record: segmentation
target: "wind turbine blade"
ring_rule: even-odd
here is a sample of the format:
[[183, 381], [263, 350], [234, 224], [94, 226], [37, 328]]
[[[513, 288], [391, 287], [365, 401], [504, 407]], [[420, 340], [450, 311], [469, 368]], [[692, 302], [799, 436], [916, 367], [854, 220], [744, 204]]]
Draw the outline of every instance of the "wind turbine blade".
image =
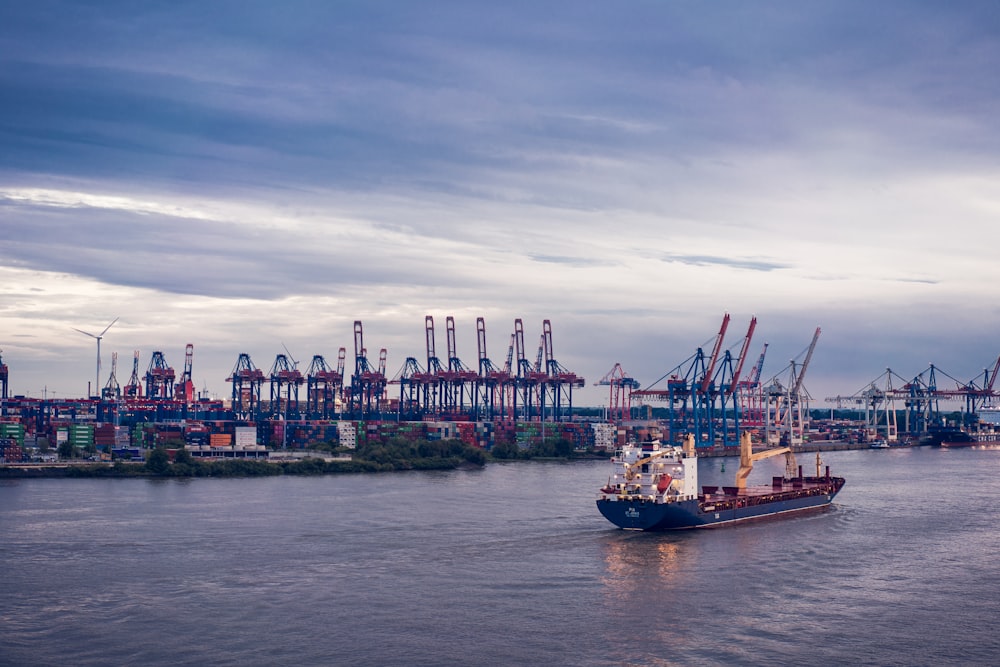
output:
[[100, 335], [101, 336], [102, 336], [118, 321], [119, 317], [116, 317], [104, 330]]
[[71, 327], [73, 330], [78, 332], [89, 336], [93, 338], [98, 338], [94, 334], [87, 332], [74, 328]]

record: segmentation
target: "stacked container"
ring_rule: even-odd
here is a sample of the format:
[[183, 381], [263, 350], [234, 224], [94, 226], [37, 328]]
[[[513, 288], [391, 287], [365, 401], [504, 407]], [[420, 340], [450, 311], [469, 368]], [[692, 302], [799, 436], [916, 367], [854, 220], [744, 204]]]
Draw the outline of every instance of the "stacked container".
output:
[[355, 422], [345, 421], [337, 422], [338, 439], [339, 445], [352, 449], [356, 448], [357, 443], [357, 430]]
[[25, 428], [23, 424], [14, 422], [4, 422], [0, 424], [0, 440], [13, 439], [17, 445], [22, 446], [24, 442]]
[[6, 438], [0, 438], [0, 461], [7, 463], [19, 463], [25, 460], [24, 452], [22, 448], [14, 438], [8, 437]]

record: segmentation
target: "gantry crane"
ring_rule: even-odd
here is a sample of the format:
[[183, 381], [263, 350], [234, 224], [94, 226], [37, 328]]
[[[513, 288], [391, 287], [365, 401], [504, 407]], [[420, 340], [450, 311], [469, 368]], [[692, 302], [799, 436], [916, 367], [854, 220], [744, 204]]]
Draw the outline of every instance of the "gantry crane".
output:
[[6, 400], [8, 397], [8, 386], [9, 370], [7, 365], [2, 361], [2, 355], [0, 355], [0, 400]]
[[479, 375], [464, 364], [458, 356], [457, 352], [455, 322], [454, 316], [446, 316], [446, 328], [448, 355], [448, 363], [444, 378], [443, 394], [445, 398], [445, 406], [452, 414], [465, 416], [466, 411], [474, 412], [473, 407], [475, 390]]
[[270, 413], [272, 417], [287, 420], [300, 419], [299, 404], [299, 388], [306, 380], [297, 368], [297, 364], [289, 360], [289, 356], [279, 353], [276, 357], [269, 374], [270, 386]]
[[184, 369], [181, 377], [181, 381], [175, 386], [174, 395], [175, 400], [184, 402], [185, 404], [194, 402], [196, 398], [192, 374], [193, 368], [193, 344], [187, 343], [185, 353], [185, 360]]
[[112, 358], [111, 371], [107, 382], [101, 392], [101, 398], [105, 401], [117, 401], [121, 398], [122, 394], [121, 388], [116, 378], [117, 368], [117, 352], [112, 352]]
[[426, 382], [425, 391], [428, 413], [439, 417], [442, 412], [443, 396], [443, 384], [445, 380], [446, 371], [436, 354], [436, 343], [433, 317], [428, 314], [425, 318], [426, 370], [428, 377]]
[[232, 400], [231, 409], [236, 419], [251, 421], [259, 421], [260, 413], [261, 387], [265, 379], [263, 372], [254, 366], [249, 354], [241, 353], [233, 370], [226, 381], [232, 383]]
[[[697, 447], [714, 446], [715, 434], [715, 416], [713, 412], [714, 398], [717, 394], [714, 372], [731, 316], [726, 312], [719, 330], [715, 337], [711, 355], [706, 357], [703, 346], [699, 347], [693, 355], [644, 389], [633, 392], [633, 397], [667, 401], [669, 415], [668, 424], [669, 441], [674, 442], [687, 433], [693, 433]], [[666, 389], [658, 388], [659, 383], [666, 380]]]
[[804, 352], [805, 358], [799, 366], [795, 358], [791, 360], [789, 366], [778, 375], [788, 370], [787, 381], [783, 384], [777, 374], [763, 389], [767, 402], [767, 408], [765, 412], [765, 430], [768, 444], [779, 442], [790, 445], [801, 444], [808, 426], [808, 406], [811, 399], [804, 385], [804, 379], [821, 332], [821, 328], [817, 327], [810, 344]]
[[310, 419], [330, 419], [338, 410], [338, 404], [341, 399], [343, 384], [343, 366], [346, 353], [345, 348], [341, 347], [339, 353], [337, 369], [331, 368], [322, 355], [314, 355], [309, 367], [306, 378], [307, 386], [306, 411]]
[[132, 373], [128, 384], [124, 387], [123, 392], [124, 396], [128, 399], [138, 399], [142, 397], [143, 391], [139, 376], [139, 363], [140, 351], [135, 349], [134, 353]]
[[[538, 402], [538, 393], [539, 383], [545, 379], [545, 374], [540, 369], [540, 360], [533, 366], [530, 361], [526, 358], [525, 349], [523, 323], [521, 319], [517, 318], [514, 323], [513, 343], [516, 356], [516, 367], [513, 371], [512, 385], [513, 389], [512, 413], [515, 420], [521, 415], [527, 420], [532, 420], [535, 415], [535, 408]], [[518, 406], [520, 402], [520, 413]]]
[[162, 351], [154, 351], [145, 377], [146, 383], [146, 398], [152, 400], [172, 400], [175, 375], [174, 369], [167, 363]]
[[478, 373], [474, 402], [474, 408], [477, 418], [490, 420], [503, 411], [505, 403], [505, 393], [508, 388], [510, 378], [509, 363], [507, 369], [499, 369], [492, 363], [487, 354], [485, 321], [483, 317], [477, 317]]
[[736, 382], [737, 397], [740, 408], [741, 425], [745, 428], [756, 428], [764, 425], [760, 379], [769, 343], [765, 342], [761, 352], [755, 364], [751, 369], [746, 379]]
[[[572, 389], [585, 386], [585, 379], [565, 368], [554, 358], [552, 329], [550, 320], [546, 319], [543, 322], [543, 332], [542, 337], [545, 359], [545, 370], [546, 378], [542, 387], [548, 386], [551, 390], [553, 413], [553, 421], [561, 421], [564, 415], [564, 409], [567, 416], [572, 416]], [[542, 408], [544, 412], [544, 399]]]
[[[363, 340], [363, 329], [361, 321], [354, 321], [354, 338], [355, 368], [351, 380], [349, 403], [349, 411], [353, 418], [360, 419], [378, 418], [381, 413], [381, 405], [386, 383], [384, 368], [379, 369], [372, 367], [367, 357], [367, 352]], [[380, 353], [380, 368], [385, 362], [385, 353], [384, 348]]]
[[609, 386], [609, 398], [608, 421], [620, 423], [631, 418], [631, 397], [633, 391], [640, 388], [640, 383], [626, 373], [620, 363], [616, 362], [610, 371], [600, 380], [594, 383], [595, 386]]

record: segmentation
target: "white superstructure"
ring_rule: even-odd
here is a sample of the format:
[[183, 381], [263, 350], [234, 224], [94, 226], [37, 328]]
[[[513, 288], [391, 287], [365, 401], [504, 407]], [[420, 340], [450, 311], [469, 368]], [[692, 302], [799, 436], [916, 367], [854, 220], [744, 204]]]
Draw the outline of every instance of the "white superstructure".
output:
[[695, 498], [698, 493], [698, 462], [693, 453], [687, 454], [682, 447], [664, 446], [658, 441], [641, 445], [629, 445], [615, 451], [613, 473], [606, 486], [600, 491], [607, 496], [623, 496], [644, 498], [658, 502], [671, 502]]

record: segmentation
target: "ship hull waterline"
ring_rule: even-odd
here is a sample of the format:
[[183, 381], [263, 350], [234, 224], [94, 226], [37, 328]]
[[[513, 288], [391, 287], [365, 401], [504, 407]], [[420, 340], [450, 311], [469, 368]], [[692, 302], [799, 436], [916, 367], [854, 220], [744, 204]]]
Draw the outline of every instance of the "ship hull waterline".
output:
[[612, 523], [622, 529], [645, 531], [665, 531], [728, 526], [746, 522], [786, 516], [824, 509], [830, 506], [843, 484], [843, 480], [835, 478], [821, 488], [814, 488], [805, 495], [776, 493], [777, 498], [762, 503], [760, 495], [739, 496], [725, 500], [716, 500], [702, 496], [696, 499], [665, 503], [644, 499], [599, 498], [596, 503], [602, 515]]

